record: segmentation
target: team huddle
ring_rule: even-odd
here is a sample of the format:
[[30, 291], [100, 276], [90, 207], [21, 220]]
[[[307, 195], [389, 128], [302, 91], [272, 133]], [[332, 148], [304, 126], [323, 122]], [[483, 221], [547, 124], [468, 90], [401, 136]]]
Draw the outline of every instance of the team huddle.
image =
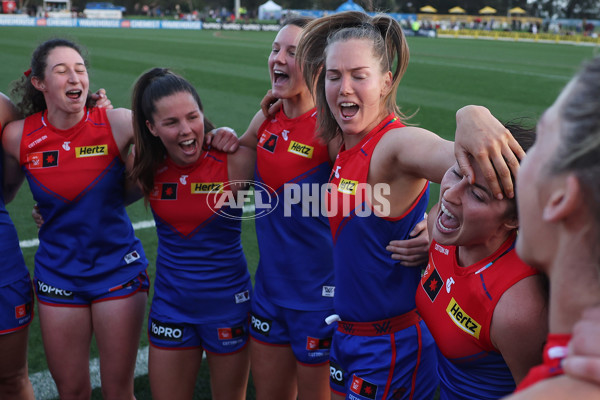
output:
[[[30, 68], [14, 85], [15, 104], [0, 95], [0, 124], [3, 154], [0, 224], [4, 261], [0, 269], [0, 308], [0, 398], [34, 399], [27, 372], [27, 343], [35, 293], [47, 362], [61, 399], [90, 399], [89, 346], [94, 335], [98, 344], [102, 393], [105, 399], [132, 399], [135, 363], [151, 283], [155, 287], [148, 319], [150, 387], [154, 399], [191, 399], [204, 354], [208, 362], [212, 399], [245, 399], [250, 371], [258, 400], [378, 399], [533, 399], [600, 398], [597, 349], [581, 339], [599, 330], [597, 315], [583, 310], [600, 304], [599, 252], [600, 94], [600, 57], [584, 66], [534, 128], [509, 122], [502, 124], [484, 107], [468, 106], [458, 110], [455, 143], [408, 123], [396, 102], [398, 86], [408, 65], [409, 50], [400, 24], [389, 16], [346, 12], [315, 19], [295, 17], [284, 22], [274, 41], [268, 62], [272, 88], [240, 139], [227, 128], [216, 128], [206, 115], [198, 92], [186, 79], [163, 67], [143, 72], [133, 87], [131, 109], [114, 109], [102, 90], [90, 95], [86, 60], [79, 45], [64, 39], [48, 39], [33, 52]], [[3, 205], [11, 201], [26, 177], [35, 200], [40, 242], [31, 279], [21, 253], [17, 233]], [[226, 189], [233, 199], [251, 186], [270, 211], [255, 220], [260, 259], [253, 286], [241, 242], [243, 208], [210, 198]], [[158, 239], [155, 277], [148, 277], [146, 256], [124, 208], [142, 197], [153, 213]], [[440, 183], [440, 199], [428, 212], [429, 182]]]

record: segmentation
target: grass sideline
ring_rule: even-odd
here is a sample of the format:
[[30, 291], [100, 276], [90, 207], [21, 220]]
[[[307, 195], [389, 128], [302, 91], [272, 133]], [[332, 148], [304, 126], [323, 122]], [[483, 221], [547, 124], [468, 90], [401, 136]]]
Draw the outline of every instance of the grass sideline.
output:
[[[155, 66], [170, 67], [190, 80], [197, 88], [204, 104], [206, 115], [218, 125], [232, 127], [241, 134], [256, 111], [260, 100], [268, 87], [267, 59], [275, 32], [194, 31], [73, 28], [42, 28], [0, 27], [0, 49], [2, 53], [2, 73], [0, 77], [0, 91], [9, 94], [9, 84], [29, 68], [29, 58], [36, 45], [47, 38], [66, 36], [84, 45], [89, 50], [91, 89], [105, 87], [115, 107], [129, 107], [131, 88], [136, 78], [144, 71]], [[535, 120], [548, 107], [564, 85], [577, 70], [582, 60], [593, 57], [598, 48], [554, 44], [446, 39], [408, 38], [412, 56], [409, 67], [400, 85], [398, 101], [406, 115], [416, 114], [409, 122], [431, 130], [449, 139], [453, 138], [456, 109], [468, 104], [483, 104], [503, 120], [527, 116]], [[8, 208], [22, 240], [36, 238], [36, 229], [30, 217], [33, 201], [26, 183]], [[30, 330], [29, 364], [31, 374], [47, 369], [36, 317]], [[252, 273], [256, 267], [258, 258], [253, 222], [243, 224], [243, 242]], [[149, 272], [153, 278], [157, 239], [153, 228], [136, 231], [143, 243], [151, 265]], [[133, 222], [151, 219], [151, 213], [139, 202], [127, 208]], [[136, 394], [139, 399], [150, 398], [146, 376], [136, 379]], [[35, 248], [23, 249], [28, 266], [32, 269]], [[139, 347], [148, 346], [145, 330]], [[437, 186], [433, 184], [432, 201], [437, 198]], [[206, 396], [205, 389], [198, 389], [199, 396]], [[199, 378], [199, 385], [207, 382], [205, 376]], [[98, 356], [94, 348], [91, 357]]]

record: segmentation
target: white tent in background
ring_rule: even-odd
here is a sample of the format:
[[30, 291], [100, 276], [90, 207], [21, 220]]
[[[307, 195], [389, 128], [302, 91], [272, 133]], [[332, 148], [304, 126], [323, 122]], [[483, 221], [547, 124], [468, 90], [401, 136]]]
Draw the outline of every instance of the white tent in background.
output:
[[258, 19], [262, 20], [273, 19], [280, 19], [282, 11], [282, 7], [277, 4], [272, 0], [268, 0], [267, 2], [263, 4], [258, 7]]

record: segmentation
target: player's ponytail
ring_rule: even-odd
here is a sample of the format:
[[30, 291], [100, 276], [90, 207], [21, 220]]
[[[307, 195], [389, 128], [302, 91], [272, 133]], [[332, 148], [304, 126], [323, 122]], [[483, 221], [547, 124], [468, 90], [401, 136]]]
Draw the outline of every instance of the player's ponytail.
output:
[[154, 176], [158, 167], [163, 161], [166, 155], [166, 150], [161, 140], [157, 137], [153, 136], [146, 125], [146, 121], [152, 121], [152, 117], [154, 109], [154, 99], [150, 99], [146, 92], [148, 88], [154, 80], [167, 74], [169, 70], [162, 68], [153, 68], [140, 76], [134, 87], [132, 97], [132, 111], [134, 135], [134, 165], [131, 171], [131, 178], [138, 182], [146, 199], [149, 197], [154, 185]]

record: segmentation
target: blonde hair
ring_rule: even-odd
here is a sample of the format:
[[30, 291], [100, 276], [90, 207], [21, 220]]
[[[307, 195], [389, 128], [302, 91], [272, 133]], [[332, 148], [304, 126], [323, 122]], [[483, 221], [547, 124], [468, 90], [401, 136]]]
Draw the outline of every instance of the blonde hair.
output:
[[393, 71], [393, 77], [391, 89], [384, 99], [384, 107], [388, 113], [395, 113], [399, 118], [404, 118], [396, 102], [396, 94], [399, 83], [407, 68], [409, 59], [409, 49], [400, 24], [394, 19], [387, 15], [381, 14], [372, 17], [362, 12], [349, 11], [335, 14], [317, 19], [307, 25], [301, 37], [297, 52], [297, 56], [302, 66], [304, 78], [316, 101], [317, 113], [317, 132], [327, 143], [342, 133], [334, 117], [329, 111], [325, 94], [325, 62], [329, 46], [335, 42], [353, 39], [369, 40], [372, 44], [374, 57], [379, 59], [382, 73]]
[[600, 57], [596, 57], [585, 65], [580, 72], [574, 79], [567, 98], [565, 99], [563, 108], [559, 110], [560, 116], [560, 144], [551, 162], [551, 172], [556, 173], [569, 172], [575, 174], [587, 195], [586, 197], [591, 210], [595, 213], [598, 230], [600, 227], [600, 74]]

